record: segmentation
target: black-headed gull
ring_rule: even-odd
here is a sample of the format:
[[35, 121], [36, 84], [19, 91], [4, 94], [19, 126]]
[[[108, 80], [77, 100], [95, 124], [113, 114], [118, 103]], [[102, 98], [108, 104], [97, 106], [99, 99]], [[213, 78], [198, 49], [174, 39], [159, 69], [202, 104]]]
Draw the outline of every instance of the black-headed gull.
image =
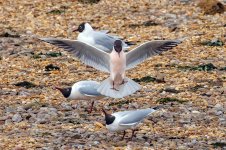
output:
[[141, 86], [132, 80], [125, 76], [125, 71], [135, 67], [136, 66], [141, 63], [148, 58], [152, 56], [156, 55], [173, 48], [182, 42], [179, 40], [160, 40], [150, 41], [143, 44], [128, 52], [123, 52], [122, 47], [123, 43], [119, 40], [115, 40], [112, 52], [110, 54], [99, 49], [86, 43], [77, 40], [73, 40], [50, 38], [40, 38], [44, 41], [65, 49], [67, 51], [71, 53], [78, 58], [84, 63], [97, 69], [105, 72], [110, 73], [110, 77], [104, 80], [98, 87], [97, 91], [103, 95], [108, 96], [114, 98], [122, 98], [131, 94], [132, 94], [141, 88]]
[[98, 92], [97, 93], [97, 88], [100, 83], [99, 82], [87, 80], [88, 81], [81, 81], [74, 83], [71, 87], [65, 88], [54, 87], [57, 89], [62, 93], [65, 98], [73, 100], [92, 100], [91, 106], [89, 112], [90, 114], [92, 111], [94, 103], [94, 99], [98, 99], [97, 100], [104, 98], [102, 97], [105, 97]]
[[112, 114], [108, 114], [103, 108], [102, 110], [105, 116], [106, 127], [109, 131], [113, 132], [117, 132], [124, 131], [124, 133], [122, 138], [123, 140], [126, 133], [125, 130], [130, 129], [132, 129], [132, 133], [131, 140], [134, 135], [134, 132], [137, 125], [146, 117], [150, 114], [154, 112], [158, 109], [161, 108], [157, 106], [157, 107], [150, 108], [144, 109], [133, 110], [127, 111], [116, 112]]
[[[113, 48], [114, 42], [115, 40], [119, 40], [120, 38], [116, 36], [114, 36], [107, 34], [107, 30], [101, 31], [97, 31], [93, 29], [89, 23], [81, 23], [78, 28], [79, 29], [73, 30], [80, 32], [78, 35], [77, 40], [78, 40], [93, 46], [99, 49], [109, 53], [112, 51], [112, 46]], [[129, 46], [130, 45], [135, 45], [129, 42], [123, 42], [123, 49], [127, 49]]]

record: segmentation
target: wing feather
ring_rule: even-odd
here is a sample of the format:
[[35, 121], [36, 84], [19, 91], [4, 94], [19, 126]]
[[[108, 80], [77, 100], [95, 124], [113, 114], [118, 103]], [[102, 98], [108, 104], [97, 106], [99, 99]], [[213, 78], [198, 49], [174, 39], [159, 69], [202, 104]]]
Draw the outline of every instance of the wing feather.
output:
[[135, 67], [136, 66], [141, 63], [145, 60], [152, 56], [156, 56], [154, 55], [160, 54], [165, 51], [169, 50], [178, 45], [178, 44], [182, 42], [179, 40], [158, 40], [154, 41], [150, 41], [143, 44], [133, 50], [129, 51], [126, 55], [126, 70], [128, 70]]
[[79, 59], [84, 63], [87, 65], [91, 66], [101, 71], [108, 72], [108, 73], [110, 72], [109, 57], [108, 53], [107, 53], [96, 48], [90, 45], [80, 41], [76, 40], [59, 39], [53, 38], [41, 38], [41, 40], [46, 42], [57, 46], [64, 49], [65, 50], [72, 54]]

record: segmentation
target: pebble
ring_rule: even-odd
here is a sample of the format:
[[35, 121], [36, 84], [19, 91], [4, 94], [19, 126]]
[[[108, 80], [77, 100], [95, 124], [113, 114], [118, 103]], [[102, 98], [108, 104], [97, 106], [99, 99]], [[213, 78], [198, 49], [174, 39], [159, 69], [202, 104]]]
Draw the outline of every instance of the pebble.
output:
[[223, 106], [222, 105], [218, 103], [218, 104], [215, 105], [214, 108], [216, 111], [222, 111], [223, 110]]
[[21, 144], [17, 145], [13, 150], [25, 150], [25, 148], [23, 148]]
[[26, 112], [26, 110], [21, 106], [20, 105], [17, 109], [17, 112]]
[[8, 125], [12, 123], [12, 120], [11, 119], [7, 119], [6, 121], [5, 119], [5, 125]]
[[6, 107], [6, 113], [13, 113], [17, 111], [13, 108], [11, 107], [10, 107]]
[[223, 114], [223, 112], [221, 111], [216, 111], [215, 114], [216, 115], [218, 116]]
[[199, 114], [200, 112], [195, 110], [191, 112], [194, 114]]
[[58, 114], [57, 113], [57, 109], [55, 108], [41, 107], [37, 115], [36, 122], [37, 123], [44, 124], [49, 122], [56, 118]]
[[70, 107], [70, 104], [66, 103], [62, 103], [61, 105], [63, 109], [63, 110], [68, 111], [72, 110], [73, 109], [71, 105]]
[[22, 118], [20, 114], [16, 113], [18, 114], [16, 114], [12, 117], [12, 121], [17, 122], [21, 122], [23, 118]]
[[95, 146], [96, 145], [100, 143], [99, 141], [94, 141]]
[[145, 146], [150, 146], [150, 143], [149, 142], [145, 142], [144, 145]]
[[25, 91], [20, 91], [18, 94], [18, 95], [26, 97], [27, 96], [31, 95], [29, 92]]
[[2, 116], [4, 117], [0, 117], [0, 121], [4, 121], [8, 119], [10, 117], [8, 116]]

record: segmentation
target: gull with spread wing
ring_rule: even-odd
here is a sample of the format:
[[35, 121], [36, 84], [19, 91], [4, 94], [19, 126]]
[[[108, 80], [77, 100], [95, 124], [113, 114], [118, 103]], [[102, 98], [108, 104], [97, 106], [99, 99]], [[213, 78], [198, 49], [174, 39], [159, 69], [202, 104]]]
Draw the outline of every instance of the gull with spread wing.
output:
[[125, 71], [133, 68], [144, 61], [148, 58], [152, 56], [156, 55], [173, 48], [182, 42], [179, 40], [160, 40], [150, 41], [143, 44], [128, 52], [124, 52], [122, 46], [123, 44], [121, 40], [116, 40], [112, 49], [113, 49], [110, 54], [103, 51], [95, 47], [83, 42], [77, 40], [73, 40], [50, 38], [40, 38], [44, 41], [52, 44], [64, 49], [69, 52], [73, 54], [75, 57], [79, 58], [82, 62], [99, 70], [105, 72], [110, 73], [110, 77], [103, 81], [98, 87], [97, 91], [103, 95], [108, 96], [114, 98], [121, 98], [132, 94], [141, 88], [141, 86], [132, 80], [125, 76]]

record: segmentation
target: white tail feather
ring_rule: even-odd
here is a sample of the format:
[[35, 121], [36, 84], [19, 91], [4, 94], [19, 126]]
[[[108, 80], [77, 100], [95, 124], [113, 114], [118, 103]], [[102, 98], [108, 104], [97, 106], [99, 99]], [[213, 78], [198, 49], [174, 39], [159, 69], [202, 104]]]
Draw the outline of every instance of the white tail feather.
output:
[[112, 83], [110, 77], [106, 79], [98, 86], [98, 87], [97, 91], [101, 93], [103, 95], [108, 96], [114, 98], [122, 98], [126, 96], [130, 95], [134, 93], [142, 87], [139, 84], [132, 80], [128, 78], [125, 78], [126, 83], [125, 83], [121, 85], [120, 86], [118, 90], [120, 91], [117, 91], [113, 89], [112, 88]]

